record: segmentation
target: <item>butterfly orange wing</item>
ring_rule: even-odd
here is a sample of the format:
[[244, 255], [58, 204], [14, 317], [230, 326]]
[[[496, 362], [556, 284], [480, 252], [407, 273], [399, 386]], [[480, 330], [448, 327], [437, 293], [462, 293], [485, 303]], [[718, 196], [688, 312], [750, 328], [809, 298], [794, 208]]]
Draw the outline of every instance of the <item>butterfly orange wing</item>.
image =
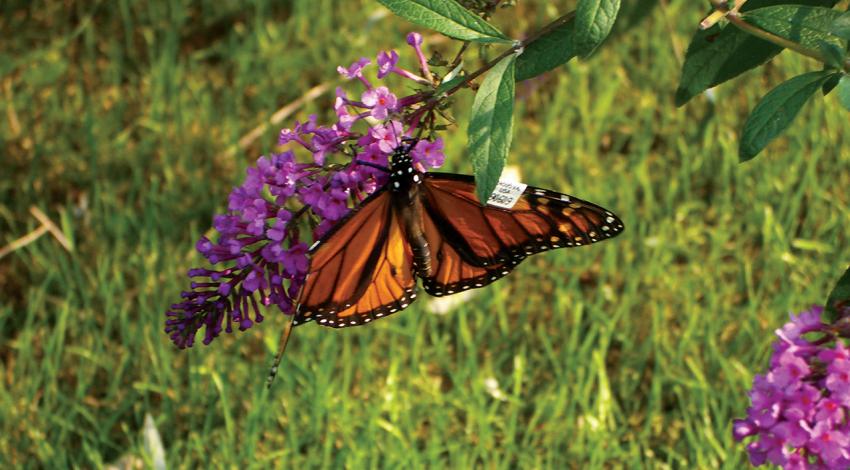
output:
[[468, 263], [454, 246], [446, 239], [452, 236], [447, 234], [438, 227], [430, 216], [426, 213], [424, 217], [425, 235], [430, 247], [432, 272], [431, 276], [423, 277], [423, 288], [430, 294], [436, 296], [448, 295], [472, 288], [482, 287], [509, 273], [511, 269], [504, 269], [504, 262], [481, 267], [480, 263]]
[[486, 285], [509, 273], [513, 268], [529, 255], [556, 248], [582, 246], [616, 236], [623, 231], [623, 224], [613, 213], [597, 205], [568, 195], [528, 186], [511, 210], [480, 205], [475, 192], [474, 180], [471, 176], [428, 172], [424, 181], [425, 228], [432, 255], [432, 276], [424, 278], [423, 286], [430, 295], [441, 295]]
[[310, 250], [310, 266], [306, 280], [299, 296], [295, 325], [314, 320], [322, 325], [337, 328], [360, 325], [401, 310], [416, 299], [415, 280], [412, 269], [413, 257], [411, 249], [405, 239], [398, 219], [393, 211], [390, 192], [383, 190], [369, 198], [342, 220]]

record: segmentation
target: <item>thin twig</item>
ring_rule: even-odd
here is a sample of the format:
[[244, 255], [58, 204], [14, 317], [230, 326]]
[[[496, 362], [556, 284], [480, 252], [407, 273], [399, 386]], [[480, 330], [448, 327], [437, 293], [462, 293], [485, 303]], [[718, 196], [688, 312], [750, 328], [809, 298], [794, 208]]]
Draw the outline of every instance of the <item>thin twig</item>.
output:
[[50, 232], [67, 251], [72, 252], [73, 248], [71, 244], [61, 231], [41, 210], [34, 206], [30, 206], [30, 213], [38, 220], [41, 225], [36, 229], [17, 239], [0, 249], [0, 259], [34, 242], [46, 233]]
[[464, 53], [470, 45], [471, 41], [464, 41], [460, 49], [454, 58], [451, 62], [448, 68], [450, 70], [454, 70], [461, 61]]
[[42, 225], [31, 232], [15, 240], [0, 250], [0, 259], [15, 251], [28, 245], [36, 240], [49, 231], [46, 226]]
[[46, 227], [62, 246], [69, 252], [73, 252], [73, 246], [60, 229], [36, 206], [31, 206], [29, 210], [32, 215], [41, 223], [43, 227]]

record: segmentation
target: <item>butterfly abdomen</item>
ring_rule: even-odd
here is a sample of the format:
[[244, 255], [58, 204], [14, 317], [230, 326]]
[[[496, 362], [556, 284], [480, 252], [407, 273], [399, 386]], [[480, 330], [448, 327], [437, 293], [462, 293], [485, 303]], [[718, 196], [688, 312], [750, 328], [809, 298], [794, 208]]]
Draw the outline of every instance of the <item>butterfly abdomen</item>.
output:
[[418, 185], [411, 190], [412, 198], [397, 198], [397, 202], [395, 206], [396, 211], [404, 231], [406, 239], [410, 246], [413, 257], [413, 268], [416, 275], [420, 277], [426, 277], [432, 275], [431, 251], [422, 226], [422, 204], [419, 196]]
[[432, 274], [431, 257], [430, 250], [427, 241], [425, 241], [424, 236], [420, 236], [423, 243], [414, 243], [414, 240], [410, 240], [414, 258], [414, 270], [417, 276], [422, 277], [427, 277]]

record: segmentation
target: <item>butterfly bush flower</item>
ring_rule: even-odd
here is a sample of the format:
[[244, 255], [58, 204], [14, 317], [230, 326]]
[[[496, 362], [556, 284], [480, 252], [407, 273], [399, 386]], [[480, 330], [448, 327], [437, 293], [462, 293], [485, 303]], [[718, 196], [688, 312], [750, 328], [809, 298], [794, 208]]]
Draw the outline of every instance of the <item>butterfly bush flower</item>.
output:
[[420, 68], [426, 77], [430, 76], [430, 72], [428, 66], [427, 60], [424, 54], [421, 46], [423, 42], [421, 34], [414, 32], [410, 32], [406, 38], [407, 44], [413, 47], [417, 56], [420, 66]]
[[[213, 239], [202, 237], [195, 246], [212, 267], [189, 269], [190, 289], [181, 294], [182, 300], [172, 305], [166, 313], [165, 331], [179, 348], [192, 347], [197, 334], [203, 329], [203, 343], [208, 344], [222, 332], [243, 331], [264, 320], [263, 309], [274, 305], [285, 314], [293, 314], [297, 296], [308, 272], [308, 247], [323, 236], [357, 204], [386, 183], [387, 174], [378, 167], [388, 167], [388, 158], [403, 139], [417, 134], [427, 93], [419, 92], [399, 98], [386, 86], [374, 86], [366, 76], [372, 61], [361, 57], [348, 67], [339, 66], [337, 70], [345, 78], [356, 81], [364, 87], [359, 100], [351, 99], [345, 89], [337, 89], [334, 109], [337, 121], [329, 126], [320, 125], [315, 115], [280, 132], [278, 142], [284, 150], [259, 158], [254, 167], [248, 168], [243, 182], [230, 193], [226, 213], [214, 217], [213, 226], [219, 235]], [[408, 42], [414, 49], [423, 77], [398, 66], [399, 56], [395, 51], [382, 52], [376, 57], [378, 81], [394, 73], [419, 85], [433, 85], [421, 47], [421, 35], [408, 35]], [[423, 170], [440, 166], [444, 160], [442, 139], [422, 139], [412, 151], [414, 162]]]
[[382, 86], [365, 91], [362, 96], [362, 103], [371, 109], [371, 116], [377, 119], [386, 119], [389, 113], [395, 111], [397, 106], [397, 98], [387, 88]]
[[836, 338], [832, 329], [821, 321], [823, 307], [816, 306], [791, 318], [789, 322], [776, 331], [777, 338], [767, 374], [755, 376], [750, 394], [751, 404], [746, 418], [735, 420], [732, 434], [738, 442], [749, 438], [747, 449], [752, 465], [772, 464], [787, 469], [850, 469], [850, 424], [847, 419], [850, 408], [850, 352], [840, 339]]

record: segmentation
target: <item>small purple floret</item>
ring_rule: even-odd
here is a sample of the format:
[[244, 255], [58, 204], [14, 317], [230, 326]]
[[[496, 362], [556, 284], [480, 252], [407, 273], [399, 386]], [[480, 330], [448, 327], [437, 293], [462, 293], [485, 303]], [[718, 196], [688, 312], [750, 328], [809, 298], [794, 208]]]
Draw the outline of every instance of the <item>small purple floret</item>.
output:
[[364, 92], [362, 96], [362, 101], [367, 107], [372, 108], [371, 115], [376, 119], [382, 120], [387, 118], [389, 113], [396, 111], [397, 101], [397, 97], [389, 91], [387, 87], [380, 87], [370, 89]]
[[362, 77], [362, 72], [365, 67], [371, 63], [370, 59], [363, 57], [353, 63], [348, 67], [338, 66], [337, 70], [340, 74], [349, 79], [359, 78]]
[[380, 52], [377, 58], [378, 72], [377, 76], [380, 80], [392, 72], [398, 61], [399, 57], [395, 50], [388, 51], [390, 52], [384, 51]]
[[413, 47], [418, 59], [421, 71], [424, 77], [429, 77], [431, 76], [427, 60], [424, 54], [421, 46], [423, 41], [422, 37], [419, 33], [414, 32], [407, 34], [407, 44]]
[[432, 141], [423, 140], [418, 142], [411, 153], [414, 163], [421, 164], [424, 168], [437, 167], [442, 166], [446, 157], [443, 152], [443, 142], [442, 138], [437, 138], [436, 140]]

